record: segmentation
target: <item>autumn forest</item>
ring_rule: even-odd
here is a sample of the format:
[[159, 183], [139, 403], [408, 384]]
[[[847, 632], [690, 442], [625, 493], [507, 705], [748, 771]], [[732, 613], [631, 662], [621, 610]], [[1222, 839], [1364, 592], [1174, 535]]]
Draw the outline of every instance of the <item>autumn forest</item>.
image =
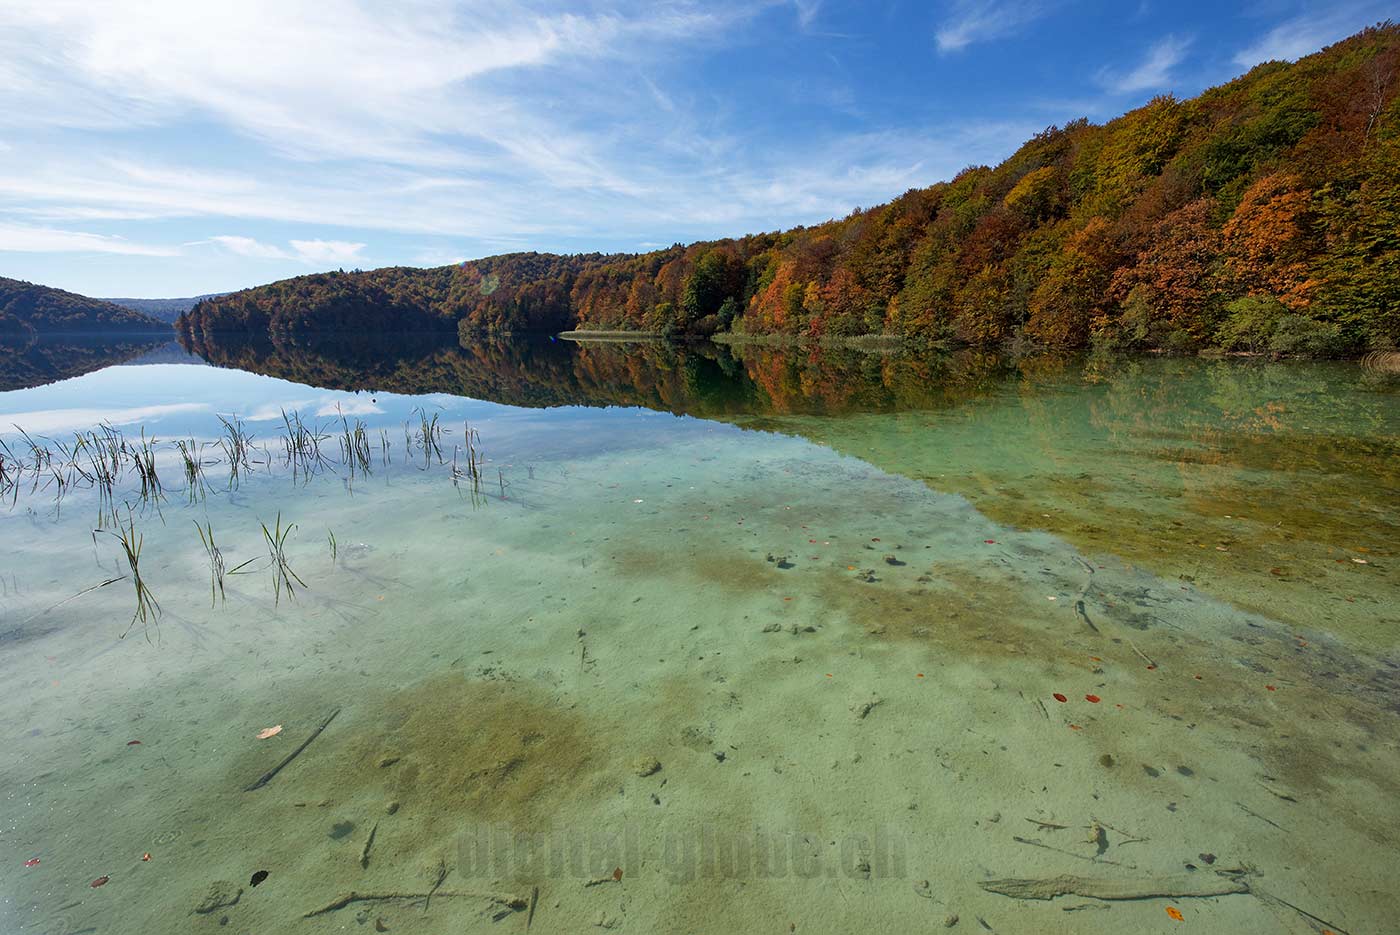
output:
[[1190, 351], [1208, 348], [1301, 356], [1339, 356], [1395, 346], [1400, 334], [1400, 27], [1387, 22], [1291, 64], [1274, 61], [1188, 101], [1164, 96], [1101, 126], [1081, 120], [1044, 130], [997, 167], [970, 166], [952, 179], [818, 225], [628, 255], [509, 254], [433, 269], [399, 267], [303, 276], [203, 301], [176, 322], [185, 339], [222, 332], [300, 334], [377, 330], [482, 332], [632, 330], [670, 335], [775, 334], [809, 339], [887, 333], [917, 344]]

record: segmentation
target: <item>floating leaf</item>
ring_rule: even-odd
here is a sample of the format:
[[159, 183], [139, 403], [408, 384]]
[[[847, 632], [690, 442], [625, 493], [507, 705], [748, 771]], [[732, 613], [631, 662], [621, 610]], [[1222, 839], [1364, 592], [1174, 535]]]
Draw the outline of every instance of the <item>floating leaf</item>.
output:
[[263, 729], [258, 732], [256, 736], [257, 739], [267, 739], [280, 733], [283, 729], [281, 724]]

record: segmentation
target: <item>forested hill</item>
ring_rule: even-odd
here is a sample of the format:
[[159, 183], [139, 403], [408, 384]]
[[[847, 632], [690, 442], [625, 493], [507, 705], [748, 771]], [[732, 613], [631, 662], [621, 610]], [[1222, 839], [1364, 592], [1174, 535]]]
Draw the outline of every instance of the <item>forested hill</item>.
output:
[[724, 330], [818, 336], [885, 332], [918, 340], [997, 344], [1017, 339], [1050, 346], [1190, 349], [1210, 345], [1287, 353], [1346, 353], [1400, 341], [1400, 28], [1386, 22], [1292, 64], [1271, 62], [1189, 101], [1163, 96], [1102, 126], [1080, 120], [1037, 135], [997, 168], [970, 167], [949, 182], [907, 192], [890, 203], [817, 226], [684, 246], [633, 256], [513, 254], [434, 269], [397, 268], [301, 277], [201, 302], [176, 323], [186, 336], [223, 331], [321, 332], [348, 329], [560, 330], [570, 328], [620, 328], [703, 334]]
[[109, 302], [19, 280], [0, 277], [0, 335], [19, 336], [54, 333], [133, 331], [168, 331], [170, 324]]

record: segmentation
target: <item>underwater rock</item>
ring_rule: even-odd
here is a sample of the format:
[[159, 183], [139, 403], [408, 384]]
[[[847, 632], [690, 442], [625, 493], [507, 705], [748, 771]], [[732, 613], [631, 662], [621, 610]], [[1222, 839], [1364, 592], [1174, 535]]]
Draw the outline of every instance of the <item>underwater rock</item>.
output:
[[636, 758], [632, 761], [631, 767], [634, 773], [640, 777], [644, 777], [649, 776], [661, 770], [661, 763], [655, 757], [643, 755]]
[[380, 768], [386, 768], [392, 766], [401, 760], [401, 756], [397, 754], [383, 754], [376, 762], [376, 766]]
[[396, 800], [391, 800], [385, 803], [385, 813], [388, 815], [393, 815], [400, 809], [400, 802]]
[[890, 566], [902, 566], [906, 564], [905, 562], [901, 561], [893, 554], [887, 554], [883, 556], [883, 561]]
[[763, 627], [762, 632], [767, 633], [781, 632], [783, 628], [781, 624], [776, 622], [772, 622]]
[[235, 905], [241, 897], [243, 888], [229, 881], [222, 880], [211, 883], [205, 894], [193, 910], [197, 914], [210, 914], [220, 909]]

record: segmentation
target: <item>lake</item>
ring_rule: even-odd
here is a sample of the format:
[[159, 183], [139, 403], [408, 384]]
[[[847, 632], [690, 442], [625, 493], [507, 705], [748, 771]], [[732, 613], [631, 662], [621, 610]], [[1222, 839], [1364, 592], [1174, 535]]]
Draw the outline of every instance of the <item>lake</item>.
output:
[[1352, 362], [1051, 358], [520, 340], [458, 344], [425, 335], [301, 344], [223, 339], [187, 350], [171, 344], [40, 344], [0, 352], [0, 677], [7, 688], [0, 779], [0, 930], [49, 934], [189, 932], [832, 932], [836, 931], [1171, 932], [1387, 932], [1400, 911], [1400, 580], [1400, 375]]

